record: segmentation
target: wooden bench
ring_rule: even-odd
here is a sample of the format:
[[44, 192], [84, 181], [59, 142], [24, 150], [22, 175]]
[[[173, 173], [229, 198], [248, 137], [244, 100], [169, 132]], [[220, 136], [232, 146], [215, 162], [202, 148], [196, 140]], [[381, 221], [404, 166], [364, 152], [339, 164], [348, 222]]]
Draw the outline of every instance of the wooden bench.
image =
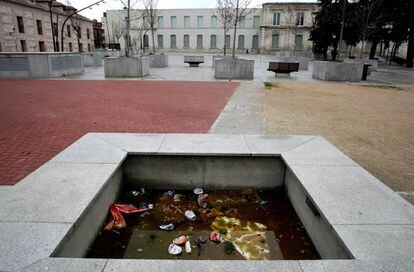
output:
[[200, 62], [201, 63], [204, 63], [204, 56], [185, 56], [184, 59], [184, 63], [187, 63], [191, 66], [189, 67], [199, 67]]
[[299, 70], [299, 63], [295, 62], [269, 62], [269, 67], [267, 70], [267, 71], [271, 71], [275, 73], [275, 77], [279, 73], [289, 74], [289, 76], [291, 72], [298, 72]]

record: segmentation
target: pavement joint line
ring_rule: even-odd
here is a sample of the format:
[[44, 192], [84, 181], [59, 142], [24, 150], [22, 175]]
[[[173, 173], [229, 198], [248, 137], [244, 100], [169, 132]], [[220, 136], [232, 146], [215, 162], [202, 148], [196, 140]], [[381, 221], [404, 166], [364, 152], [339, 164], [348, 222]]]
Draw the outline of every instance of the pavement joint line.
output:
[[157, 151], [157, 153], [160, 153], [160, 151], [165, 140], [167, 136], [167, 135], [166, 133], [163, 137], [162, 141]]
[[103, 165], [101, 164], [106, 165], [117, 165], [120, 163], [106, 162], [101, 162], [103, 163], [99, 162], [58, 162], [54, 161], [52, 162], [48, 162], [46, 163], [55, 164], [94, 164]]
[[121, 147], [117, 145], [116, 145], [102, 137], [99, 136], [101, 135], [94, 135], [94, 136], [103, 141], [116, 148], [120, 149], [125, 152], [128, 153], [128, 151]]
[[301, 146], [313, 141], [317, 139], [316, 135], [315, 137], [314, 135], [313, 138], [302, 143], [297, 145], [297, 146], [291, 148], [283, 152], [288, 152], [293, 150]]

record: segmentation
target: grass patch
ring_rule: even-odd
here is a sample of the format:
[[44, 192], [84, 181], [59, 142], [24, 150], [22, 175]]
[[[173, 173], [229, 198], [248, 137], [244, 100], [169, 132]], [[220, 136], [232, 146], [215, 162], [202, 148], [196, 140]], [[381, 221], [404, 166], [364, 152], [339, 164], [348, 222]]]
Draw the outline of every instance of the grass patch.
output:
[[279, 87], [279, 83], [275, 82], [264, 82], [264, 86], [266, 89], [270, 89]]

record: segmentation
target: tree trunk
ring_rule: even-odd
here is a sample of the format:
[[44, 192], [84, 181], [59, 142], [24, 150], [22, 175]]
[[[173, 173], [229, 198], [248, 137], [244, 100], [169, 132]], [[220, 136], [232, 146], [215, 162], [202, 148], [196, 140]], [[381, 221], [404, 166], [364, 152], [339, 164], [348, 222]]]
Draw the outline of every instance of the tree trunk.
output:
[[359, 60], [360, 59], [364, 58], [363, 57], [364, 48], [365, 44], [365, 40], [364, 38], [361, 42], [361, 47]]
[[54, 32], [53, 18], [52, 13], [52, 0], [50, 0], [49, 5], [49, 11], [51, 27], [52, 34], [52, 38], [53, 42], [54, 52], [56, 52], [56, 44]]
[[79, 35], [77, 32], [77, 37], [78, 47], [78, 51], [81, 52], [80, 49], [80, 40]]
[[155, 39], [154, 28], [152, 25], [151, 29], [152, 41], [153, 54], [155, 55]]
[[412, 25], [410, 29], [408, 43], [406, 59], [406, 67], [409, 68], [413, 68], [414, 48], [414, 25]]
[[223, 42], [224, 46], [224, 56], [226, 56], [227, 51], [226, 36], [227, 32], [225, 26], [224, 28], [224, 44]]
[[237, 27], [239, 19], [239, 0], [237, 0], [236, 7], [236, 15], [235, 19], [234, 30], [233, 45], [232, 58], [235, 59], [236, 42], [237, 31]]
[[371, 59], [375, 57], [378, 43], [378, 40], [374, 39], [372, 42], [372, 46], [370, 52], [369, 58]]

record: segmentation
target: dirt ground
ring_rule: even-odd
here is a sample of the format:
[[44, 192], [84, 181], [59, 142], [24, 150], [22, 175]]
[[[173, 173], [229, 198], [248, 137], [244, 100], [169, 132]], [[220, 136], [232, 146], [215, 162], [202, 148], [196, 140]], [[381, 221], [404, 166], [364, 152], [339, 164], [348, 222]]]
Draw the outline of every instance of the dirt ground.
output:
[[[284, 135], [303, 134], [320, 135], [326, 138], [354, 160], [394, 190], [398, 192], [414, 192], [414, 88], [394, 89], [382, 87], [370, 87], [340, 83], [280, 83], [275, 87], [268, 89], [263, 89], [263, 115], [267, 122], [267, 133], [271, 134]], [[414, 205], [414, 198], [410, 196], [403, 196]]]

